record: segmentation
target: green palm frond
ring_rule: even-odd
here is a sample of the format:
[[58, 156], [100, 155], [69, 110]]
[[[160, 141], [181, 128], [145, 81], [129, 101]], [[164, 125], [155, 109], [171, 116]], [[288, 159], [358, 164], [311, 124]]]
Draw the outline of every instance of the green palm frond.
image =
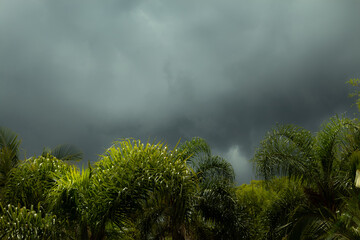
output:
[[225, 181], [230, 183], [231, 185], [235, 179], [235, 174], [232, 165], [224, 159], [218, 156], [212, 156], [204, 160], [203, 158], [197, 165], [197, 171], [199, 175], [205, 182], [220, 181]]
[[333, 117], [327, 122], [323, 124], [321, 130], [317, 133], [316, 138], [316, 143], [315, 150], [319, 163], [323, 175], [326, 180], [331, 176], [331, 172], [333, 171], [333, 165], [339, 164], [340, 154], [342, 150], [342, 144], [344, 140], [343, 133], [344, 125], [344, 121], [337, 117]]
[[351, 193], [350, 197], [344, 198], [344, 202], [343, 206], [341, 210], [337, 212], [337, 216], [336, 220], [329, 231], [329, 235], [328, 239], [335, 240], [356, 240], [360, 239], [360, 199], [359, 190], [354, 189]]
[[287, 187], [280, 192], [278, 197], [272, 202], [268, 209], [265, 210], [264, 217], [264, 224], [270, 229], [267, 233], [267, 239], [281, 239], [289, 234], [294, 226], [296, 222], [297, 218], [306, 206], [306, 198], [299, 183], [295, 181], [290, 183]]
[[63, 219], [70, 222], [75, 223], [72, 221], [86, 222], [86, 218], [87, 212], [86, 208], [87, 206], [87, 200], [90, 196], [88, 194], [91, 182], [91, 168], [84, 169], [80, 172], [78, 168], [72, 165], [66, 173], [57, 172], [53, 173], [53, 178], [56, 183], [52, 188], [47, 195], [46, 199], [46, 203], [51, 211], [55, 213]]
[[[334, 231], [334, 226], [344, 226], [344, 222], [340, 221], [343, 216], [343, 211], [350, 211], [342, 209], [342, 205], [349, 196], [350, 191], [354, 185], [355, 172], [360, 164], [360, 134], [358, 121], [336, 116], [323, 124], [318, 132], [313, 136], [310, 132], [292, 125], [278, 126], [267, 134], [257, 150], [253, 161], [259, 175], [268, 180], [275, 176], [284, 175], [288, 177], [295, 176], [295, 180], [301, 179], [302, 200], [297, 207], [286, 205], [292, 202], [291, 195], [285, 195], [280, 197], [276, 205], [269, 208], [268, 221], [270, 228], [269, 237], [277, 239], [285, 237], [287, 239], [342, 239], [339, 234], [339, 230], [344, 230], [344, 236], [350, 234], [353, 239], [357, 239], [355, 231], [349, 231], [350, 228], [342, 229], [336, 228], [338, 232]], [[329, 232], [335, 233], [330, 237]], [[339, 213], [342, 217], [338, 219]]]
[[305, 215], [299, 218], [292, 228], [290, 232], [287, 236], [288, 239], [301, 240], [316, 239], [320, 240], [323, 239], [327, 239], [328, 235], [328, 232], [332, 224], [332, 222], [327, 220], [323, 218], [319, 218], [318, 216], [314, 215]]
[[0, 127], [0, 148], [8, 148], [16, 152], [18, 151], [18, 147], [20, 143], [20, 139], [19, 141], [18, 138], [17, 134], [13, 132], [9, 129], [4, 127]]
[[18, 151], [19, 146], [21, 141], [18, 138], [17, 134], [13, 132], [9, 129], [8, 128], [0, 127], [0, 187], [4, 186], [7, 180], [8, 175], [11, 169], [16, 166], [19, 162]]
[[[109, 223], [113, 224], [122, 231], [132, 228], [136, 222], [140, 224], [139, 215], [144, 213], [153, 221], [146, 221], [145, 216], [143, 221], [152, 223], [148, 226], [153, 237], [162, 232], [155, 226], [168, 225], [175, 229], [182, 225], [186, 221], [190, 208], [190, 197], [193, 193], [196, 186], [194, 182], [196, 178], [186, 164], [186, 159], [180, 150], [169, 150], [167, 146], [161, 142], [152, 144], [130, 139], [126, 139], [114, 143], [101, 157], [100, 161], [96, 162], [93, 171], [90, 191], [89, 207], [91, 213], [89, 219], [91, 227], [95, 231], [100, 232]], [[162, 200], [163, 206], [153, 199]], [[160, 209], [167, 209], [163, 211]]]
[[211, 157], [211, 149], [210, 147], [204, 139], [197, 137], [193, 137], [190, 141], [186, 141], [178, 147], [180, 153], [181, 152], [185, 155], [183, 156], [189, 159], [189, 160], [190, 166], [194, 160], [195, 162], [197, 158], [207, 158]]
[[49, 154], [57, 158], [58, 159], [65, 161], [79, 161], [83, 159], [83, 152], [74, 146], [69, 144], [61, 144], [52, 149], [48, 148], [45, 148], [42, 155], [45, 156], [48, 154]]
[[314, 138], [310, 132], [302, 128], [291, 125], [283, 125], [285, 126], [278, 125], [276, 128], [267, 133], [264, 139], [260, 144], [253, 159], [252, 160], [256, 166], [257, 173], [265, 179], [268, 180], [277, 175], [300, 176], [306, 175], [308, 172], [308, 168], [313, 169], [315, 164], [314, 162], [313, 151]]
[[219, 181], [228, 181], [228, 183], [232, 184], [235, 178], [234, 171], [231, 164], [221, 157], [212, 155], [210, 147], [205, 140], [201, 138], [195, 137], [191, 141], [187, 141], [182, 144], [179, 148], [179, 152], [182, 153], [182, 156], [188, 159], [187, 162], [190, 167], [201, 177], [204, 182]]

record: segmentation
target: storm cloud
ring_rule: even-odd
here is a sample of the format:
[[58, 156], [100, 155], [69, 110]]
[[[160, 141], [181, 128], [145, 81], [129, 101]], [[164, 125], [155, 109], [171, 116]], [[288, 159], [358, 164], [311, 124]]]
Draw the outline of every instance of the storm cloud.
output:
[[85, 152], [85, 160], [93, 161], [116, 139], [131, 137], [145, 140], [163, 140], [174, 146], [179, 139], [188, 140], [195, 136], [203, 137], [208, 141], [214, 151], [232, 162], [239, 182], [245, 182], [255, 177], [249, 161], [264, 133], [277, 123], [293, 123], [315, 131], [331, 115], [354, 112], [350, 107], [353, 100], [348, 98], [349, 88], [344, 84], [348, 79], [360, 76], [360, 28], [359, 1], [305, 0], [280, 1], [276, 0], [177, 1], [157, 0], [152, 1], [130, 0], [86, 1], [0, 0], [0, 125], [8, 127], [20, 135], [27, 155], [39, 154], [44, 146], [52, 147], [61, 143], [75, 144]]

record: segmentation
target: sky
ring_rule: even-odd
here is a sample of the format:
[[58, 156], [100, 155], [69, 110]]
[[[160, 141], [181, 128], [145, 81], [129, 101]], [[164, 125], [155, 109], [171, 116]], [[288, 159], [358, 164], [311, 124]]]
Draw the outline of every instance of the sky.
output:
[[66, 0], [56, 1], [34, 0], [0, 0], [0, 126], [8, 127], [18, 134], [22, 141], [21, 147], [28, 156], [41, 153], [42, 149], [66, 143], [75, 145], [85, 153], [85, 161], [95, 161], [114, 140], [130, 137], [144, 141], [165, 141], [171, 146], [196, 136], [204, 138], [212, 148], [214, 154], [218, 154], [232, 163], [239, 183], [245, 183], [257, 178], [249, 162], [265, 133], [277, 124], [295, 124], [313, 131], [318, 131], [320, 124], [333, 115], [347, 113], [350, 118], [355, 110], [351, 106], [354, 101], [348, 97], [350, 89], [345, 83], [348, 79], [360, 77], [360, 0], [223, 0], [184, 0], [180, 1], [162, 0]]

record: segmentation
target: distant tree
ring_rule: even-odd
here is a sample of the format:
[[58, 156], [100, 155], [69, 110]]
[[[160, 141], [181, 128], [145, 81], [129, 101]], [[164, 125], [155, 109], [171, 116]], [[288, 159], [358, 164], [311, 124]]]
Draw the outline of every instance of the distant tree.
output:
[[356, 101], [355, 102], [357, 106], [359, 111], [360, 111], [360, 91], [358, 90], [357, 89], [359, 89], [360, 85], [360, 80], [359, 78], [355, 79], [356, 78], [352, 79], [351, 79], [348, 81], [346, 83], [354, 87], [356, 90], [355, 90], [348, 95], [353, 98], [354, 96], [356, 99]]
[[267, 185], [271, 186], [271, 184], [267, 184], [262, 180], [252, 180], [250, 184], [243, 184], [236, 188], [236, 197], [239, 208], [244, 212], [246, 217], [244, 222], [249, 230], [249, 239], [263, 239], [267, 231], [269, 230], [265, 222], [265, 212], [269, 207], [272, 203], [278, 196], [278, 192], [266, 188]]
[[248, 184], [242, 184], [236, 189], [237, 201], [245, 216], [247, 217], [245, 223], [249, 231], [249, 239], [259, 240], [262, 239], [279, 239], [287, 234], [281, 230], [288, 230], [282, 226], [288, 224], [291, 215], [294, 209], [301, 206], [295, 204], [301, 203], [304, 199], [298, 196], [303, 196], [301, 185], [293, 179], [283, 178], [274, 178], [268, 181], [260, 180], [253, 180]]

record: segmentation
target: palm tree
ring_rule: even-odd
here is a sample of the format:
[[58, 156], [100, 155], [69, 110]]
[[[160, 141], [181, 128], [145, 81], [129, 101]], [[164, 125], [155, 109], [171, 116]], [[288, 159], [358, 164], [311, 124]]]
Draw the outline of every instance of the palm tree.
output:
[[1, 200], [3, 194], [2, 191], [7, 181], [10, 170], [16, 166], [19, 162], [18, 149], [21, 141], [18, 138], [17, 134], [13, 132], [9, 129], [8, 128], [0, 127], [0, 192], [0, 198]]
[[70, 171], [70, 169], [74, 167], [61, 160], [59, 160], [52, 156], [45, 157], [41, 156], [36, 158], [30, 158], [18, 164], [18, 166], [10, 171], [7, 182], [4, 188], [5, 195], [4, 200], [7, 204], [20, 205], [29, 208], [32, 206], [37, 210], [38, 207], [47, 210], [48, 208], [45, 203], [48, 193], [56, 184], [54, 180], [54, 174], [63, 175]]
[[[179, 152], [183, 153], [187, 160], [189, 167], [195, 172], [199, 179], [199, 186], [195, 198], [194, 207], [196, 211], [194, 215], [198, 214], [198, 217], [192, 217], [196, 220], [203, 219], [203, 222], [196, 222], [192, 224], [195, 228], [194, 233], [199, 233], [210, 230], [213, 239], [237, 239], [244, 238], [247, 232], [241, 218], [241, 213], [236, 202], [236, 198], [234, 184], [235, 175], [231, 164], [221, 157], [212, 155], [211, 148], [204, 139], [196, 137], [189, 141], [184, 142], [179, 148]], [[202, 228], [196, 227], [197, 224], [201, 224]]]
[[50, 211], [58, 216], [62, 222], [67, 223], [65, 226], [69, 233], [76, 239], [89, 239], [89, 216], [92, 214], [89, 210], [89, 199], [93, 196], [91, 191], [96, 190], [90, 188], [92, 180], [92, 169], [89, 163], [89, 168], [80, 170], [74, 166], [64, 173], [57, 171], [53, 176], [56, 183], [47, 194], [46, 199], [46, 205], [48, 205]]
[[198, 137], [194, 137], [191, 141], [186, 141], [180, 146], [178, 151], [187, 159], [187, 163], [197, 174], [201, 178], [201, 182], [205, 184], [209, 182], [221, 182], [223, 181], [233, 185], [235, 177], [234, 171], [231, 164], [221, 157], [212, 155], [211, 149], [207, 142], [203, 139]]
[[[0, 127], [0, 192], [0, 199], [2, 195], [2, 190], [6, 183], [11, 169], [15, 168], [20, 162], [19, 153], [19, 147], [21, 142], [18, 138], [17, 134], [9, 129], [4, 127]], [[83, 154], [81, 150], [72, 145], [68, 144], [59, 145], [52, 149], [48, 148], [44, 148], [42, 156], [52, 155], [58, 159], [66, 161], [79, 161], [83, 159]]]
[[292, 216], [292, 224], [279, 225], [278, 228], [286, 228], [290, 231], [299, 232], [299, 230], [303, 233], [297, 236], [306, 236], [307, 232], [319, 236], [325, 236], [331, 225], [336, 219], [336, 212], [340, 209], [343, 197], [348, 195], [347, 189], [353, 185], [356, 168], [355, 167], [359, 162], [359, 158], [356, 157], [360, 146], [358, 123], [354, 120], [343, 118], [334, 117], [328, 122], [324, 124], [319, 132], [313, 135], [310, 131], [291, 125], [278, 126], [267, 134], [261, 143], [253, 159], [258, 174], [267, 181], [275, 176], [284, 176], [293, 177], [302, 183], [303, 188], [306, 198], [306, 203], [304, 207], [300, 208], [294, 206]]
[[[186, 161], [173, 151], [169, 150], [163, 143], [152, 144], [148, 143], [144, 144], [135, 140], [124, 140], [115, 143], [102, 155], [100, 160], [81, 173], [74, 169], [54, 178], [56, 183], [50, 192], [47, 200], [53, 212], [60, 216], [64, 222], [69, 222], [73, 227], [74, 236], [83, 239], [101, 239], [116, 235], [124, 239], [128, 238], [145, 239], [155, 236], [171, 236], [175, 239], [181, 239], [189, 211], [190, 197], [195, 186], [195, 178], [186, 165]], [[152, 215], [156, 210], [162, 217]], [[144, 224], [150, 219], [149, 224]]]

